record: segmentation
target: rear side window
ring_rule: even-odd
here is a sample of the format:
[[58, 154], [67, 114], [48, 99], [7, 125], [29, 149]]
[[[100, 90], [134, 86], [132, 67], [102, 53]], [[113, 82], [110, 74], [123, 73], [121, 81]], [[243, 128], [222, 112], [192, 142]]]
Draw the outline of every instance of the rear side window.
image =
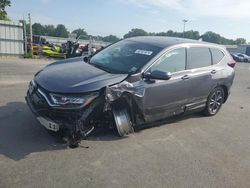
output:
[[192, 48], [188, 48], [188, 54], [187, 52], [188, 60], [188, 69], [192, 69], [204, 67], [209, 66], [212, 64], [212, 59], [211, 54], [209, 48], [203, 47], [190, 47]]
[[216, 64], [220, 62], [223, 58], [224, 57], [224, 53], [220, 50], [218, 49], [212, 48], [210, 49], [212, 54], [213, 64]]

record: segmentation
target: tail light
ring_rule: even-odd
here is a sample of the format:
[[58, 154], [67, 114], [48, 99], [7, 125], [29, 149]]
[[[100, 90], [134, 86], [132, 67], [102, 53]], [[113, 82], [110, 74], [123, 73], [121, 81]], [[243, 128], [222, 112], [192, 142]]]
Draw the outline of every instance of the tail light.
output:
[[229, 66], [233, 68], [234, 68], [236, 64], [236, 60], [235, 62], [232, 58], [228, 63], [228, 67]]

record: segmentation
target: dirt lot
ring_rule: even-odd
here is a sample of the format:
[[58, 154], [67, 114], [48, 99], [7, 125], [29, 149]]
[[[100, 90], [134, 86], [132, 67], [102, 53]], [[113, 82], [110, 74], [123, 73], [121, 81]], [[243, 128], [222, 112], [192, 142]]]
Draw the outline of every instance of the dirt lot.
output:
[[130, 135], [126, 138], [120, 139], [108, 131], [93, 135], [87, 140], [82, 142], [80, 147], [76, 149], [68, 149], [46, 131], [36, 120], [26, 105], [24, 99], [28, 83], [32, 78], [34, 73], [50, 62], [48, 61], [38, 60], [0, 59], [0, 187], [23, 187], [27, 188], [40, 187], [161, 187], [246, 187], [250, 187], [250, 70], [250, 64], [237, 64], [236, 71], [236, 77], [231, 95], [219, 114], [214, 117], [206, 117], [196, 114], [179, 118], [164, 125], [142, 130]]

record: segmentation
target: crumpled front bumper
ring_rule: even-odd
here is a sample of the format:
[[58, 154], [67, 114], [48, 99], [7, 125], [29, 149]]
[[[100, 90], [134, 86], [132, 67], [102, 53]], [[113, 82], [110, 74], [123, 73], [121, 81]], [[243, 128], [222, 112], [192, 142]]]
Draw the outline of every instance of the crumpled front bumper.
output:
[[36, 117], [39, 122], [47, 129], [53, 131], [59, 131], [60, 129], [64, 129], [64, 128], [69, 130], [76, 131], [77, 129], [81, 129], [86, 126], [88, 126], [88, 118], [93, 114], [97, 114], [101, 112], [102, 112], [102, 108], [99, 107], [104, 105], [103, 104], [103, 97], [98, 97], [91, 103], [79, 109], [60, 109], [54, 108], [49, 105], [47, 101], [48, 99], [45, 98], [45, 94], [47, 97], [48, 95], [47, 91], [42, 90], [42, 94], [41, 91], [42, 88], [37, 89], [37, 88], [30, 92], [29, 90], [27, 91], [26, 102], [30, 109]]
[[27, 95], [25, 98], [26, 102], [30, 109], [36, 117], [39, 122], [46, 128], [49, 130], [54, 131], [58, 131], [63, 128], [65, 127], [71, 129], [76, 120], [80, 118], [81, 114], [83, 111], [83, 109], [74, 110], [60, 109], [55, 109], [51, 107], [50, 106], [47, 102], [43, 95], [36, 89], [32, 93], [29, 91], [27, 91]]
[[59, 131], [59, 130], [61, 126], [59, 123], [57, 123], [49, 118], [47, 117], [43, 117], [40, 115], [38, 110], [36, 110], [30, 98], [31, 97], [27, 95], [25, 98], [26, 102], [30, 109], [33, 113], [34, 115], [35, 113], [36, 118], [40, 123], [42, 125], [47, 129], [55, 132]]

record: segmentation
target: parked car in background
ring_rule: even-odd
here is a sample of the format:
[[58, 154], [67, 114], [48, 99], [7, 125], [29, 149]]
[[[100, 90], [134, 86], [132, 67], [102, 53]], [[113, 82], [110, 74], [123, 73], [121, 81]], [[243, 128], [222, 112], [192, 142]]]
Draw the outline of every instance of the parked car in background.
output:
[[245, 54], [237, 53], [237, 57], [238, 56], [243, 58], [243, 62], [250, 62], [250, 57], [249, 56]]
[[236, 55], [238, 54], [231, 53], [231, 55], [236, 62], [243, 62], [244, 60], [245, 59], [241, 56]]
[[203, 111], [205, 115], [210, 116], [216, 115], [226, 101], [230, 93], [230, 89], [234, 79], [234, 70], [235, 62], [225, 48], [218, 45], [199, 41], [167, 37], [136, 37], [123, 40], [113, 44], [92, 56], [88, 57], [81, 57], [59, 61], [49, 65], [37, 73], [30, 83], [26, 98], [27, 103], [41, 124], [51, 131], [58, 131], [62, 129], [70, 130], [71, 145], [77, 145], [80, 139], [86, 136], [95, 128], [99, 126], [109, 127], [113, 126], [120, 136], [127, 135], [136, 128], [173, 116], [193, 112]]

